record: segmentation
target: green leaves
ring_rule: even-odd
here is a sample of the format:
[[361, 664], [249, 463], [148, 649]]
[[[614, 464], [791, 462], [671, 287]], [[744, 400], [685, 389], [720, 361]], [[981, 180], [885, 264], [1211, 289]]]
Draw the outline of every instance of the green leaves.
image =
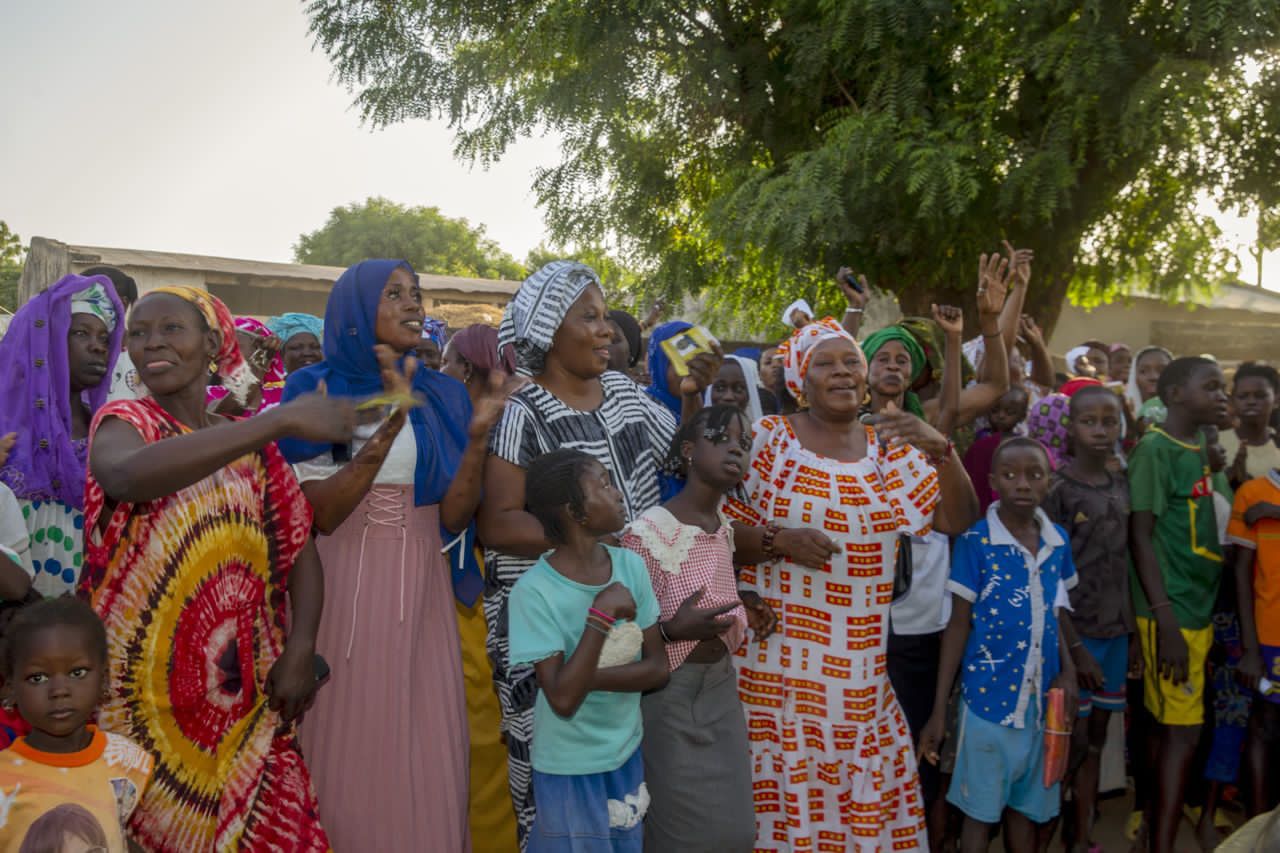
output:
[[404, 207], [379, 196], [362, 202], [335, 208], [322, 228], [300, 236], [294, 247], [295, 262], [346, 267], [369, 257], [402, 258], [407, 260], [421, 273], [497, 279], [518, 280], [524, 277], [523, 267], [485, 236], [483, 227], [470, 225], [466, 220], [446, 217], [436, 207]]
[[843, 308], [829, 276], [840, 263], [850, 263], [917, 311], [934, 299], [968, 299], [974, 259], [1006, 237], [1036, 250], [1033, 304], [1055, 306], [1066, 292], [1096, 300], [1134, 289], [1170, 295], [1209, 285], [1230, 272], [1229, 258], [1216, 248], [1215, 229], [1194, 211], [1205, 194], [1237, 204], [1280, 204], [1274, 143], [1280, 124], [1279, 5], [1272, 0], [832, 0], [713, 0], [709, 2], [544, 0], [315, 0], [308, 8], [313, 31], [366, 118], [377, 124], [422, 116], [444, 117], [456, 129], [459, 155], [483, 162], [500, 157], [515, 138], [552, 129], [563, 139], [562, 163], [536, 175], [533, 188], [555, 244], [618, 246], [638, 275], [634, 286], [653, 295], [699, 294], [708, 310], [767, 319], [797, 294], [820, 301], [819, 311]]
[[4, 221], [0, 219], [0, 308], [11, 313], [18, 308], [17, 291], [22, 272], [25, 252], [23, 248], [21, 239], [16, 233], [12, 232]]

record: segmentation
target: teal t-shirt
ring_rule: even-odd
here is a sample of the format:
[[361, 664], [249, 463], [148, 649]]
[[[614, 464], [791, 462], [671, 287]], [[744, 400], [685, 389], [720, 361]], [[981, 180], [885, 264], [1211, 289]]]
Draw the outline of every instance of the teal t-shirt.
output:
[[[582, 775], [614, 771], [624, 764], [641, 744], [642, 732], [640, 693], [591, 691], [571, 718], [558, 716], [540, 690], [535, 702], [532, 767], [539, 772], [560, 775]], [[559, 653], [571, 657], [585, 629], [586, 616], [597, 594], [608, 585], [588, 586], [562, 576], [542, 557], [513, 586], [508, 607], [509, 655], [511, 665], [535, 663]], [[659, 615], [659, 608], [646, 567], [640, 557], [631, 551], [607, 546], [614, 569], [610, 582], [620, 582], [629, 589], [636, 604], [636, 624], [643, 630], [654, 625]]]

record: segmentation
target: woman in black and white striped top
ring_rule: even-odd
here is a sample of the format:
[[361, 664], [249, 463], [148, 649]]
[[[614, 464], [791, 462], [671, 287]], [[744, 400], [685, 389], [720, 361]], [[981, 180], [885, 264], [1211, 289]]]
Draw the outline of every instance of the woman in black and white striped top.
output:
[[[508, 741], [511, 792], [518, 820], [521, 850], [534, 817], [530, 750], [537, 685], [532, 666], [511, 667], [508, 661], [507, 604], [510, 588], [550, 545], [539, 522], [524, 510], [525, 470], [534, 458], [556, 448], [574, 448], [590, 454], [609, 471], [622, 494], [628, 521], [659, 503], [659, 469], [676, 427], [674, 417], [624, 374], [607, 370], [612, 334], [601, 284], [591, 268], [567, 260], [549, 263], [524, 282], [506, 311], [499, 334], [499, 347], [515, 346], [518, 370], [534, 380], [510, 396], [503, 417], [492, 432], [485, 476], [485, 498], [479, 514], [479, 535], [486, 548], [485, 614], [488, 625], [488, 646]], [[701, 405], [699, 394], [693, 394], [685, 408], [695, 410]]]

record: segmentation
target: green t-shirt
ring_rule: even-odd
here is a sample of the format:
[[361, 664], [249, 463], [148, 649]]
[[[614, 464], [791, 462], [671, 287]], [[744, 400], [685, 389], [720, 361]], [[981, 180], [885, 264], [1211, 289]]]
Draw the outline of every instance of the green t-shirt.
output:
[[[1194, 630], [1209, 627], [1221, 575], [1223, 558], [1214, 506], [1214, 480], [1203, 444], [1189, 444], [1173, 438], [1158, 427], [1151, 427], [1141, 440], [1128, 460], [1131, 511], [1150, 511], [1155, 517], [1154, 546], [1168, 596], [1179, 624], [1183, 629]], [[1132, 584], [1136, 615], [1150, 618], [1151, 613], [1135, 567]]]
[[[595, 691], [589, 693], [571, 718], [558, 716], [540, 689], [534, 707], [534, 732], [531, 761], [534, 770], [555, 775], [582, 775], [614, 771], [625, 763], [640, 745], [642, 734], [640, 693]], [[561, 575], [542, 557], [522, 575], [511, 591], [509, 602], [509, 656], [511, 665], [535, 663], [562, 652], [566, 659], [572, 655], [585, 629], [586, 617], [596, 595], [608, 585], [587, 586]], [[607, 546], [614, 570], [610, 582], [620, 582], [629, 589], [636, 605], [636, 625], [645, 630], [658, 620], [659, 607], [645, 563], [635, 552]]]

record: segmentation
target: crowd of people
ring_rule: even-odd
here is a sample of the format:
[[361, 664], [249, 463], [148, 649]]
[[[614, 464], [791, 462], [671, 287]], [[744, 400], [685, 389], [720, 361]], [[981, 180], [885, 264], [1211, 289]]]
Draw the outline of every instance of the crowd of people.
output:
[[1280, 460], [1274, 367], [1090, 339], [1055, 360], [1026, 304], [1034, 257], [1009, 245], [979, 261], [973, 331], [954, 305], [863, 333], [871, 284], [845, 267], [835, 277], [848, 305], [840, 318], [820, 317], [801, 299], [782, 314], [792, 333], [773, 346], [726, 353], [716, 340], [685, 357], [664, 343], [702, 330], [614, 309], [596, 272], [571, 260], [549, 262], [520, 285], [499, 325], [452, 329], [426, 315], [417, 274], [404, 260], [363, 260], [334, 283], [324, 316], [235, 317], [208, 291], [168, 285], [144, 292], [120, 269], [92, 268], [53, 283], [17, 311], [0, 343], [0, 696], [0, 849], [12, 851], [521, 851], [525, 853], [988, 850], [1095, 850], [1104, 752], [1119, 748], [1134, 786], [1132, 849], [1169, 853], [1188, 814], [1199, 845], [1213, 850], [1233, 827], [1220, 807], [1234, 799], [1252, 821], [1226, 844], [1280, 850], [1274, 758], [1280, 728]]

